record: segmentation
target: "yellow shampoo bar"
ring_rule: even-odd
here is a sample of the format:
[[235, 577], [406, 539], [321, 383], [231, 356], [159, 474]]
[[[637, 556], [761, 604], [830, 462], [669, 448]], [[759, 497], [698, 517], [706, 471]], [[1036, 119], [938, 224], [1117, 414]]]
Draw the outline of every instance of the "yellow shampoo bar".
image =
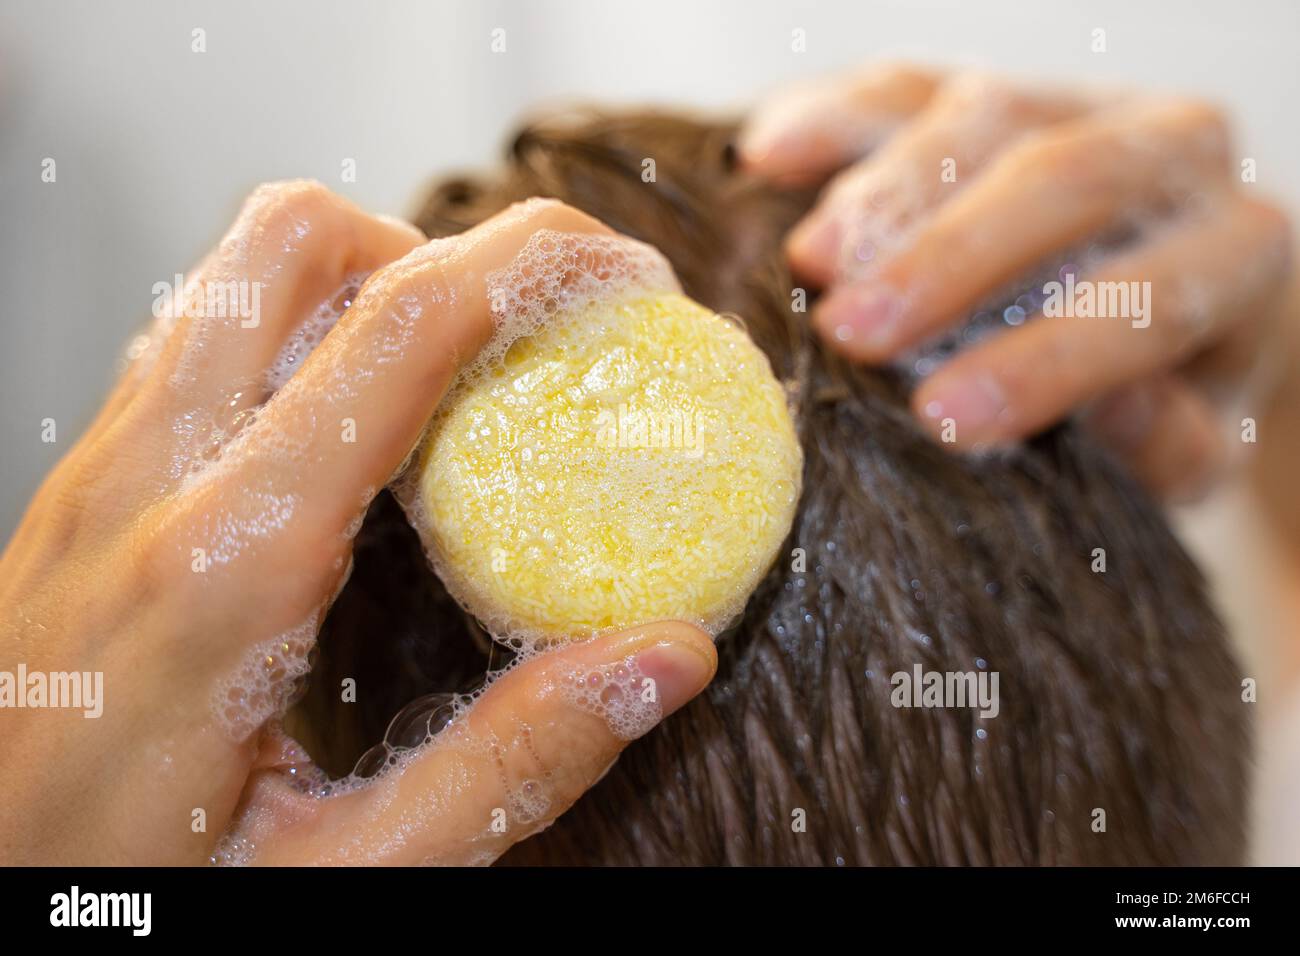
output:
[[416, 512], [431, 560], [452, 594], [498, 638], [531, 642], [584, 636], [607, 629], [666, 619], [689, 620], [716, 635], [734, 618], [772, 563], [790, 528], [800, 491], [802, 456], [783, 389], [766, 359], [742, 328], [680, 294], [635, 292], [613, 301], [593, 303], [514, 342], [499, 360], [449, 397], [433, 422], [417, 459]]

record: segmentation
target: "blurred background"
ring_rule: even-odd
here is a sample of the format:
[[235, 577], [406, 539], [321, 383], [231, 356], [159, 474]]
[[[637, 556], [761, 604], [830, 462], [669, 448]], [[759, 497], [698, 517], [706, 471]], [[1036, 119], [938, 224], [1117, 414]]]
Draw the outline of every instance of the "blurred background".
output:
[[[549, 105], [598, 101], [734, 111], [784, 83], [880, 58], [903, 58], [945, 66], [978, 66], [1016, 75], [1195, 94], [1223, 104], [1235, 119], [1238, 153], [1258, 163], [1259, 188], [1300, 210], [1297, 41], [1300, 37], [1300, 5], [1293, 0], [1133, 2], [795, 2], [791, 0], [656, 0], [652, 2], [441, 0], [437, 3], [282, 0], [275, 2], [0, 0], [0, 402], [0, 541], [7, 540], [38, 482], [88, 422], [112, 380], [126, 338], [149, 316], [153, 285], [189, 268], [218, 239], [247, 193], [262, 180], [312, 176], [375, 212], [407, 214], [434, 175], [492, 164], [520, 119]], [[1300, 694], [1295, 693], [1300, 630], [1299, 566], [1273, 534], [1244, 481], [1230, 480], [1210, 500], [1174, 515], [1182, 534], [1207, 571], [1261, 693], [1261, 777], [1257, 859], [1300, 862], [1300, 818], [1292, 796], [1300, 782]], [[41, 421], [57, 421], [58, 443], [40, 442]], [[1091, 51], [1095, 29], [1106, 30], [1106, 52]], [[355, 161], [355, 182], [343, 181], [344, 160]], [[48, 159], [55, 160], [56, 182], [41, 179]], [[805, 49], [792, 49], [795, 30], [803, 30]]]

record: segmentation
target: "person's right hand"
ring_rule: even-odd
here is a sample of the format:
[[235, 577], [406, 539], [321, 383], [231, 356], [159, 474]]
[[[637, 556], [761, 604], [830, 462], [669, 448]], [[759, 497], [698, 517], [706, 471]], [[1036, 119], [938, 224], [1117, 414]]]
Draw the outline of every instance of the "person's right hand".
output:
[[[814, 183], [834, 174], [811, 213], [788, 236], [787, 254], [798, 277], [823, 291], [812, 321], [830, 347], [862, 364], [889, 362], [989, 305], [989, 297], [1032, 278], [1034, 270], [1110, 231], [1135, 229], [1136, 240], [1077, 276], [1081, 283], [1151, 283], [1146, 324], [1133, 325], [1128, 316], [1043, 318], [1007, 329], [960, 352], [926, 379], [914, 394], [914, 411], [928, 430], [963, 450], [1022, 440], [1081, 409], [1086, 423], [1154, 489], [1177, 497], [1196, 493], [1225, 457], [1225, 433], [1213, 408], [1270, 349], [1278, 318], [1286, 313], [1291, 266], [1288, 219], [1259, 195], [1262, 186], [1241, 183], [1241, 164], [1219, 111], [1193, 99], [1037, 87], [978, 74], [945, 75], [924, 68], [885, 66], [780, 93], [759, 106], [743, 128], [738, 151], [745, 168], [776, 183]], [[1034, 317], [1033, 302], [1007, 324]]]
[[[318, 800], [293, 788], [288, 775], [303, 758], [283, 736], [263, 734], [304, 672], [319, 622], [348, 575], [353, 536], [371, 500], [405, 460], [460, 364], [472, 358], [493, 332], [484, 274], [509, 263], [534, 232], [609, 233], [600, 222], [552, 200], [518, 204], [462, 235], [428, 244], [415, 228], [369, 215], [315, 183], [288, 183], [258, 189], [231, 232], [190, 278], [191, 286], [260, 282], [260, 318], [182, 314], [154, 329], [100, 415], [41, 487], [0, 562], [0, 671], [103, 673], [102, 715], [88, 719], [81, 709], [0, 708], [0, 860], [12, 864], [178, 864], [206, 862], [226, 827], [241, 820], [235, 855], [261, 862], [490, 862], [513, 843], [544, 827], [601, 777], [626, 743], [573, 692], [574, 683], [631, 668], [655, 687], [651, 721], [681, 706], [708, 683], [717, 661], [711, 638], [689, 625], [668, 622], [575, 644], [530, 660], [494, 683], [444, 741], [441, 737], [373, 786]], [[269, 395], [266, 372], [295, 331], [353, 275], [374, 271], [341, 319], [283, 387]]]

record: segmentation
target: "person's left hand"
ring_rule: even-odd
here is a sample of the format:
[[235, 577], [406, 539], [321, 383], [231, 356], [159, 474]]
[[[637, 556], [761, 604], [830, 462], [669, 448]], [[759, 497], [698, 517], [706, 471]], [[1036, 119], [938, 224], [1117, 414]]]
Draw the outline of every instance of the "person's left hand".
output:
[[[304, 792], [310, 760], [275, 727], [309, 661], [318, 625], [347, 578], [356, 531], [372, 499], [407, 458], [461, 364], [471, 360], [495, 330], [484, 276], [510, 263], [536, 231], [611, 234], [605, 225], [556, 201], [521, 202], [460, 235], [429, 244], [414, 227], [369, 215], [317, 183], [264, 185], [251, 196], [235, 226], [186, 283], [203, 303], [232, 288], [259, 289], [258, 308], [245, 319], [229, 309], [177, 309], [161, 318], [97, 419], [46, 480], [0, 560], [0, 675], [20, 675], [24, 707], [0, 706], [0, 861], [8, 864], [171, 865], [218, 861], [270, 863], [487, 863], [554, 820], [605, 773], [627, 742], [704, 689], [717, 665], [712, 639], [688, 623], [664, 622], [566, 645], [524, 661], [497, 680], [431, 742], [390, 754], [396, 764], [375, 780]], [[310, 322], [331, 301], [351, 304], [283, 385], [267, 377], [285, 349], [323, 331]], [[353, 298], [338, 293], [360, 273], [373, 273]], [[64, 691], [28, 695], [36, 675]], [[79, 691], [87, 680], [102, 690], [89, 702]]]

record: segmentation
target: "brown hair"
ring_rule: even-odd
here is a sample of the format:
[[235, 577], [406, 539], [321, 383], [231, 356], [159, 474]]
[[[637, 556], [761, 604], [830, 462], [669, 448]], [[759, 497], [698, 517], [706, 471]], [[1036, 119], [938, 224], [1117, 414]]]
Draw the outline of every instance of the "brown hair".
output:
[[[794, 381], [801, 399], [798, 424], [806, 458], [805, 489], [788, 546], [748, 605], [741, 623], [721, 638], [718, 678], [702, 696], [627, 749], [612, 771], [552, 828], [515, 848], [504, 862], [648, 864], [1231, 864], [1243, 859], [1248, 728], [1239, 675], [1195, 569], [1152, 504], [1071, 426], [1059, 427], [1009, 454], [954, 457], [923, 436], [906, 409], [906, 385], [890, 372], [851, 368], [820, 348], [792, 307], [792, 283], [781, 258], [780, 237], [811, 201], [811, 194], [779, 192], [732, 169], [729, 126], [660, 115], [586, 116], [527, 128], [512, 142], [503, 176], [449, 179], [434, 190], [415, 221], [431, 236], [460, 232], [518, 198], [554, 196], [665, 252], [690, 296], [716, 310], [739, 314], [780, 377]], [[464, 688], [495, 652], [429, 572], [414, 535], [387, 494], [377, 500], [357, 541], [354, 575], [324, 624], [316, 684], [302, 706], [332, 729], [320, 762], [340, 773], [381, 736], [398, 706], [419, 695]], [[1000, 714], [984, 721], [971, 708], [902, 709], [891, 705], [891, 674], [923, 670], [999, 673]], [[340, 706], [332, 690], [347, 675], [364, 690], [357, 705]], [[797, 547], [806, 555], [806, 570], [797, 571], [788, 555]], [[1105, 549], [1106, 572], [1092, 571], [1095, 548]], [[655, 182], [640, 176], [646, 157], [655, 159]]]

